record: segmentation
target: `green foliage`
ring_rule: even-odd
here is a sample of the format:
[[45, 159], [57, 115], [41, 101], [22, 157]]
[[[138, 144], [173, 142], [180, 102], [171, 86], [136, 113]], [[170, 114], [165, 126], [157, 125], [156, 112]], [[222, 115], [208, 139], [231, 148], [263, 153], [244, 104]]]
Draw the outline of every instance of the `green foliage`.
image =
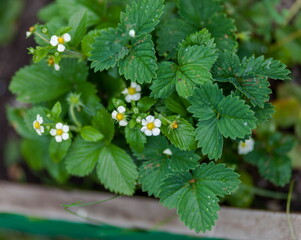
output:
[[247, 162], [252, 164], [258, 167], [260, 175], [264, 178], [270, 181], [274, 184], [278, 186], [282, 186], [286, 185], [289, 181], [291, 177], [292, 166], [291, 159], [287, 155], [290, 150], [294, 147], [295, 143], [295, 139], [289, 136], [284, 136], [279, 133], [271, 134], [266, 141], [255, 143], [255, 150], [248, 154], [244, 158]]
[[72, 37], [72, 44], [75, 46], [77, 46], [81, 41], [86, 32], [88, 20], [88, 16], [86, 12], [87, 11], [82, 10], [72, 15], [72, 16], [69, 21], [69, 26], [73, 28], [72, 29], [70, 33]]
[[92, 120], [92, 125], [95, 129], [99, 130], [102, 135], [103, 133], [104, 138], [106, 142], [111, 142], [114, 136], [114, 125], [111, 117], [109, 113], [104, 109], [100, 109]]
[[215, 164], [211, 162], [208, 164], [204, 163], [191, 172], [180, 171], [176, 171], [168, 175], [168, 176], [160, 186], [159, 196], [163, 205], [169, 208], [176, 208], [181, 220], [191, 229], [193, 229], [197, 232], [210, 230], [214, 224], [217, 218], [217, 213], [220, 208], [218, 204], [219, 198], [217, 197], [223, 197], [236, 191], [240, 183], [238, 174], [234, 173], [231, 168], [226, 168], [224, 164]]
[[82, 138], [87, 141], [96, 142], [103, 139], [104, 138], [103, 134], [96, 129], [91, 126], [86, 126], [82, 128], [80, 132]]
[[223, 137], [227, 138], [229, 137], [234, 140], [237, 138], [243, 138], [251, 133], [251, 130], [255, 128], [256, 124], [256, 120], [254, 116], [254, 112], [250, 110], [250, 108], [244, 101], [239, 99], [239, 97], [231, 96], [224, 97], [221, 89], [218, 88], [217, 84], [208, 83], [195, 90], [193, 96], [188, 99], [192, 105], [189, 109], [199, 121], [197, 125], [196, 134], [196, 140], [198, 140], [198, 147], [201, 147], [203, 154], [208, 154], [209, 159], [218, 159], [221, 157], [223, 145]]

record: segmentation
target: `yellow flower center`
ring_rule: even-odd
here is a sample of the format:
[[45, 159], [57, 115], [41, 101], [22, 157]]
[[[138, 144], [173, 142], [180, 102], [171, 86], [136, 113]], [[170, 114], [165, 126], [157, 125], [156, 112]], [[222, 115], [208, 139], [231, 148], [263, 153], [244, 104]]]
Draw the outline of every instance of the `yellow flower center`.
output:
[[37, 120], [34, 124], [35, 129], [40, 129], [40, 124]]
[[128, 92], [130, 95], [134, 95], [136, 93], [136, 89], [132, 87], [129, 87], [128, 90]]
[[155, 124], [152, 122], [148, 123], [146, 126], [149, 130], [153, 130], [155, 128]]
[[35, 31], [35, 26], [34, 28], [33, 26], [29, 28], [29, 32], [31, 32]]
[[122, 113], [118, 113], [116, 116], [116, 118], [119, 122], [120, 121], [124, 119], [124, 115]]
[[57, 134], [58, 135], [62, 135], [63, 134], [63, 130], [61, 129], [57, 129], [56, 135]]
[[175, 121], [170, 125], [172, 129], [177, 129], [179, 127], [178, 122]]
[[63, 37], [59, 37], [58, 40], [59, 43], [62, 44], [65, 42]]
[[48, 60], [48, 64], [50, 65], [54, 65], [54, 61], [53, 57], [50, 57]]
[[247, 144], [244, 142], [242, 142], [241, 145], [242, 148], [245, 148]]

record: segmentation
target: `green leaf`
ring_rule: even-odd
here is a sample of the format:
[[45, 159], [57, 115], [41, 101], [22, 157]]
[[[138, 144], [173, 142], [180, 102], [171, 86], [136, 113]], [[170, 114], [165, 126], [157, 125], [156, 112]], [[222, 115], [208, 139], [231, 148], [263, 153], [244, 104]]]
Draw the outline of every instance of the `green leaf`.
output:
[[60, 163], [55, 163], [47, 156], [44, 161], [45, 161], [45, 165], [47, 170], [51, 177], [55, 179], [59, 184], [65, 183], [69, 176], [67, 171], [65, 167], [64, 161], [58, 162]]
[[182, 118], [178, 118], [175, 116], [174, 116], [165, 117], [172, 123], [168, 126], [164, 125], [161, 128], [161, 129], [164, 135], [170, 140], [172, 144], [179, 148], [181, 150], [187, 151], [188, 150], [193, 150], [196, 148], [195, 135], [195, 130], [194, 128], [189, 122]]
[[102, 133], [106, 142], [110, 143], [112, 140], [113, 139], [115, 130], [114, 129], [114, 123], [110, 114], [104, 109], [100, 109], [96, 114], [92, 120], [92, 126], [98, 130]]
[[95, 72], [98, 71], [108, 70], [110, 68], [114, 67], [120, 59], [124, 58], [129, 52], [129, 50], [126, 46], [128, 42], [129, 38], [123, 37], [122, 35], [122, 31], [119, 29], [108, 28], [100, 32], [100, 35], [96, 37], [94, 42], [92, 45], [91, 57], [88, 59], [92, 61], [91, 66]]
[[69, 149], [71, 145], [71, 141], [70, 139], [66, 141], [60, 142], [62, 143], [57, 143], [54, 138], [50, 141], [49, 150], [49, 154], [53, 162], [58, 163], [62, 161], [67, 154]]
[[52, 115], [55, 119], [58, 119], [59, 118], [62, 111], [62, 107], [60, 103], [61, 102], [56, 102], [51, 111]]
[[265, 142], [255, 141], [255, 149], [251, 152], [244, 156], [245, 161], [258, 167], [260, 175], [264, 178], [268, 180], [277, 186], [283, 186], [290, 182], [292, 171], [292, 163], [290, 159], [287, 154], [294, 146], [295, 142], [294, 138], [288, 136], [284, 136], [280, 133], [276, 133], [269, 136]]
[[[158, 196], [159, 190], [159, 186], [168, 173], [174, 170], [187, 170], [195, 168], [198, 164], [199, 156], [193, 152], [182, 151], [173, 146], [168, 144], [166, 138], [162, 137], [150, 137], [147, 144], [142, 152], [135, 152], [135, 155], [139, 158], [137, 159], [145, 160], [139, 169], [140, 182], [142, 185], [142, 190], [147, 191], [149, 195]], [[170, 150], [172, 155], [163, 154], [166, 149]]]
[[130, 146], [131, 148], [136, 150], [137, 151], [141, 151], [144, 149], [144, 145], [147, 141], [146, 136], [145, 134], [141, 132], [140, 128], [135, 126], [136, 127], [131, 128], [128, 124], [125, 128], [125, 135], [126, 141]]
[[97, 29], [97, 30], [90, 31], [89, 33], [84, 36], [81, 42], [81, 46], [82, 52], [85, 56], [89, 57], [91, 56], [92, 46], [95, 41], [95, 38], [101, 34], [101, 30]]
[[197, 232], [204, 232], [211, 229], [218, 217], [217, 213], [220, 209], [218, 203], [218, 197], [223, 197], [237, 190], [240, 182], [239, 179], [239, 175], [234, 172], [232, 168], [226, 168], [224, 164], [216, 164], [211, 162], [208, 164], [204, 163], [190, 173], [190, 172], [179, 171], [169, 174], [160, 186], [160, 191], [159, 196], [163, 205], [170, 208], [176, 208], [181, 220], [191, 229], [193, 229]]
[[196, 30], [199, 29], [207, 28], [212, 35], [215, 39], [217, 46], [220, 50], [232, 52], [237, 45], [236, 38], [234, 32], [236, 28], [233, 20], [229, 18], [225, 15], [224, 10], [222, 3], [216, 0], [209, 1], [205, 0], [180, 0], [178, 3], [179, 13], [182, 18], [194, 26]]
[[159, 23], [159, 20], [163, 12], [163, 6], [164, 0], [151, 0], [153, 1], [145, 0], [133, 0], [127, 5], [124, 13], [121, 13], [120, 22], [121, 20], [121, 25], [128, 33], [131, 29], [135, 30], [137, 36], [138, 36], [152, 32], [157, 24]]
[[178, 18], [173, 18], [165, 21], [161, 24], [160, 23], [159, 28], [157, 32], [158, 39], [157, 40], [157, 50], [159, 53], [159, 55], [168, 58], [175, 58], [177, 53], [179, 42], [186, 38], [186, 36], [194, 32], [195, 32], [195, 28], [183, 20]]
[[269, 100], [269, 95], [271, 92], [267, 78], [278, 79], [284, 80], [289, 79], [288, 74], [290, 73], [286, 66], [278, 61], [271, 59], [265, 60], [263, 56], [256, 58], [253, 56], [249, 58], [244, 58], [241, 62], [236, 54], [225, 53], [221, 55], [213, 69], [213, 77], [217, 80], [223, 82], [230, 82], [235, 86], [237, 90], [247, 97], [251, 102], [254, 107], [258, 106], [263, 108], [265, 103]]
[[254, 117], [255, 116], [257, 120], [257, 125], [264, 123], [272, 118], [272, 116], [274, 113], [275, 112], [274, 107], [271, 102], [268, 102], [264, 104], [264, 108], [256, 107], [252, 109], [255, 113]]
[[87, 12], [85, 10], [81, 9], [81, 10], [73, 14], [69, 21], [68, 25], [71, 27], [72, 27], [72, 29], [70, 33], [71, 37], [72, 37], [71, 42], [72, 45], [77, 46], [81, 41], [86, 32], [87, 28], [88, 18]]
[[72, 87], [74, 82], [81, 81], [85, 81], [87, 77], [88, 70], [85, 63], [81, 62], [81, 64], [74, 60], [63, 60], [61, 66], [61, 71], [56, 71], [48, 66], [44, 61], [23, 68], [17, 72], [13, 78], [11, 83], [9, 87], [12, 93], [16, 94], [19, 101], [29, 103], [37, 103], [54, 99], [64, 94], [69, 91]]
[[164, 102], [165, 105], [168, 110], [174, 113], [176, 113], [182, 116], [186, 116], [188, 112], [187, 111], [182, 99], [176, 94], [172, 94], [172, 95], [165, 99]]
[[97, 169], [97, 173], [100, 180], [103, 185], [108, 189], [113, 192], [126, 195], [132, 195], [135, 190], [135, 184], [138, 174], [136, 166], [130, 156], [122, 149], [112, 144], [103, 147], [100, 151], [98, 164]]
[[102, 134], [96, 129], [91, 126], [84, 126], [81, 130], [80, 132], [81, 136], [85, 141], [92, 142], [96, 142], [102, 140], [104, 138], [103, 134]]
[[26, 162], [30, 168], [36, 171], [42, 170], [44, 168], [45, 164], [44, 165], [45, 152], [47, 152], [47, 150], [48, 142], [44, 140], [46, 139], [41, 140], [41, 138], [36, 140], [28, 139], [23, 139], [21, 145], [21, 152]]
[[198, 147], [201, 147], [203, 154], [208, 154], [209, 159], [217, 159], [221, 157], [223, 145], [223, 136], [227, 138], [229, 137], [233, 139], [239, 138], [243, 138], [251, 133], [252, 129], [256, 128], [256, 119], [252, 110], [251, 112], [249, 105], [246, 105], [244, 101], [239, 99], [239, 97], [235, 97], [230, 95], [226, 97], [223, 96], [222, 91], [218, 88], [217, 84], [213, 84], [208, 82], [195, 90], [193, 96], [188, 99], [192, 105], [188, 110], [193, 113], [194, 117], [198, 118], [199, 121], [197, 125], [198, 127], [196, 131], [196, 140], [198, 140]]
[[146, 97], [141, 98], [137, 104], [138, 109], [142, 112], [146, 112], [150, 110], [150, 109], [157, 101], [157, 100], [150, 97], [144, 96]]
[[206, 82], [211, 81], [211, 75], [209, 69], [215, 60], [214, 54], [203, 46], [194, 45], [186, 48], [181, 48], [178, 53], [178, 65], [174, 63], [168, 62], [164, 62], [159, 65], [158, 73], [158, 77], [154, 81], [151, 87], [152, 92], [152, 96], [159, 98], [166, 98], [172, 93], [175, 87], [180, 96], [184, 98], [192, 95], [193, 89], [197, 86], [205, 83]]
[[139, 37], [134, 38], [132, 42], [131, 48], [129, 54], [123, 59], [118, 62], [119, 71], [120, 75], [124, 75], [125, 79], [133, 81], [140, 83], [150, 83], [156, 76], [157, 67], [156, 60], [154, 45], [152, 41], [151, 35], [143, 35]]
[[100, 151], [104, 144], [100, 142], [87, 142], [82, 139], [83, 138], [77, 137], [73, 143], [72, 144], [69, 152], [67, 156], [66, 157], [65, 164], [66, 162], [66, 168], [68, 172], [69, 173], [76, 176], [86, 176], [92, 172], [99, 158], [99, 155]]
[[39, 46], [37, 46], [35, 50], [34, 48], [33, 62], [36, 63], [40, 61], [46, 57], [49, 52], [51, 48], [50, 46], [43, 47]]

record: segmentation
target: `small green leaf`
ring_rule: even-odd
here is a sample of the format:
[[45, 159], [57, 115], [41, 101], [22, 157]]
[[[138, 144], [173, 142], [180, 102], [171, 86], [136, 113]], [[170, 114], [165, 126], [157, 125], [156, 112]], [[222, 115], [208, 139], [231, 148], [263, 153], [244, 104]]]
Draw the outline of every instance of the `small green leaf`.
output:
[[150, 110], [150, 109], [157, 101], [157, 100], [150, 97], [144, 96], [146, 97], [141, 98], [137, 104], [138, 109], [142, 112], [146, 112]]
[[40, 61], [46, 57], [51, 48], [48, 46], [45, 47], [37, 46], [35, 50], [34, 49], [33, 62], [36, 63]]
[[108, 189], [113, 192], [126, 195], [132, 195], [135, 190], [135, 184], [138, 174], [136, 166], [130, 156], [122, 149], [112, 144], [103, 147], [100, 151], [98, 164], [97, 169], [97, 173], [100, 180], [103, 185]]
[[161, 129], [163, 133], [171, 142], [174, 145], [180, 149], [185, 151], [189, 150], [193, 150], [196, 148], [195, 135], [195, 130], [194, 128], [189, 122], [182, 118], [178, 118], [175, 116], [170, 116], [166, 118], [172, 122], [169, 126], [163, 125]]
[[21, 151], [22, 155], [29, 166], [32, 169], [36, 171], [42, 170], [45, 166], [44, 160], [45, 156], [45, 152], [47, 152], [48, 141], [44, 139], [43, 140], [39, 139], [35, 140], [29, 139], [23, 139], [21, 145]]
[[85, 56], [89, 57], [91, 56], [92, 46], [95, 41], [95, 38], [101, 34], [101, 30], [97, 29], [97, 30], [90, 31], [89, 33], [84, 36], [81, 42], [81, 47], [82, 51]]
[[137, 36], [138, 36], [152, 32], [157, 24], [159, 23], [159, 20], [163, 12], [163, 6], [164, 0], [151, 0], [153, 1], [145, 0], [133, 0], [127, 5], [124, 13], [121, 13], [121, 17], [120, 19], [122, 27], [126, 29], [128, 33], [131, 29], [135, 30]]
[[56, 103], [53, 107], [51, 111], [53, 118], [57, 119], [59, 118], [62, 111], [62, 107], [60, 103], [61, 102], [56, 102]]
[[114, 123], [110, 114], [104, 109], [100, 109], [96, 114], [92, 120], [92, 126], [98, 130], [103, 134], [104, 138], [108, 143], [111, 142], [114, 136], [114, 131], [115, 133], [114, 127]]
[[99, 131], [91, 126], [84, 126], [81, 130], [80, 132], [81, 136], [85, 141], [92, 142], [96, 142], [102, 140], [104, 137]]
[[128, 42], [129, 38], [123, 37], [120, 29], [107, 28], [101, 31], [99, 36], [96, 37], [94, 43], [92, 44], [92, 48], [91, 55], [89, 59], [92, 61], [91, 66], [95, 72], [98, 71], [108, 70], [110, 68], [114, 67], [120, 59], [124, 58], [129, 52], [129, 50], [126, 46]]
[[145, 134], [141, 132], [140, 128], [136, 126], [132, 128], [131, 129], [130, 125], [127, 125], [125, 128], [125, 135], [126, 141], [130, 146], [131, 148], [136, 150], [137, 151], [141, 151], [144, 149], [144, 145], [147, 141], [146, 136]]
[[62, 143], [57, 143], [54, 138], [50, 142], [49, 149], [49, 153], [52, 161], [56, 163], [58, 163], [62, 161], [67, 154], [69, 149], [71, 145], [71, 141], [70, 139], [66, 141], [60, 142]]
[[100, 151], [104, 144], [99, 142], [87, 142], [82, 139], [83, 138], [77, 137], [73, 143], [72, 144], [69, 152], [66, 158], [65, 162], [68, 173], [77, 176], [86, 176], [92, 172], [99, 158], [99, 155]]
[[156, 60], [154, 45], [152, 41], [151, 35], [143, 35], [134, 39], [129, 53], [126, 57], [118, 62], [119, 71], [120, 75], [124, 75], [125, 79], [140, 83], [150, 83], [156, 76], [157, 67]]
[[168, 176], [160, 186], [159, 196], [163, 205], [170, 208], [176, 208], [181, 220], [191, 229], [193, 229], [197, 232], [210, 230], [213, 226], [218, 216], [217, 213], [220, 208], [218, 202], [219, 201], [218, 197], [223, 197], [237, 190], [240, 182], [239, 179], [239, 175], [234, 172], [232, 168], [226, 168], [224, 164], [216, 164], [211, 162], [208, 164], [204, 163], [191, 172], [177, 171], [168, 175]]
[[168, 110], [174, 113], [176, 113], [182, 116], [186, 116], [187, 114], [188, 113], [184, 103], [183, 104], [183, 99], [181, 98], [176, 94], [172, 94], [172, 95], [165, 99], [164, 102], [165, 105]]
[[274, 107], [271, 102], [268, 102], [264, 104], [264, 108], [256, 107], [252, 109], [255, 113], [254, 117], [255, 116], [257, 120], [257, 125], [260, 124], [264, 123], [272, 118], [272, 116], [275, 112]]
[[81, 10], [73, 14], [70, 19], [68, 25], [73, 28], [72, 29], [70, 33], [71, 37], [71, 44], [75, 46], [77, 46], [81, 41], [86, 32], [87, 28], [88, 18], [87, 12], [85, 10], [81, 9]]

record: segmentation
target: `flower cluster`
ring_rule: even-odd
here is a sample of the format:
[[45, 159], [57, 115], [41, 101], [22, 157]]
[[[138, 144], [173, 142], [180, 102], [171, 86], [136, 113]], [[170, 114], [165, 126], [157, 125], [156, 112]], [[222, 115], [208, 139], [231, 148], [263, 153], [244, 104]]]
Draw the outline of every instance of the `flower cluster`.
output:
[[57, 51], [60, 52], [64, 52], [66, 48], [65, 45], [67, 42], [71, 41], [71, 37], [70, 34], [66, 33], [61, 36], [59, 36], [53, 35], [50, 40], [50, 44], [53, 46], [57, 46]]
[[[56, 142], [61, 142], [64, 140], [68, 140], [69, 138], [69, 126], [61, 123], [56, 123], [55, 126], [55, 128], [52, 128], [49, 133], [55, 138]], [[43, 125], [43, 118], [42, 118], [39, 113], [36, 117], [36, 120], [33, 121], [33, 127], [39, 136], [43, 136], [42, 135], [45, 131], [45, 129]]]

